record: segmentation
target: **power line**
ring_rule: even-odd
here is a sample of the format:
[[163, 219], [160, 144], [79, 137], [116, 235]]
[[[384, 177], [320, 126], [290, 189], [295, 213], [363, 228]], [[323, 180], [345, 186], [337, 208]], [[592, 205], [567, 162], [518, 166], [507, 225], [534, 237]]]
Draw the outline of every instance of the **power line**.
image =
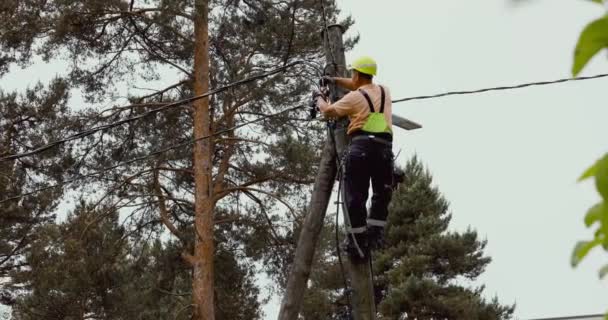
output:
[[[165, 105], [159, 108], [149, 111], [138, 116], [101, 126], [77, 133], [73, 135], [37, 148], [33, 150], [23, 153], [11, 155], [0, 158], [0, 162], [17, 159], [37, 154], [54, 147], [70, 141], [84, 138], [97, 132], [105, 130], [127, 123], [139, 120], [153, 114], [216, 94], [236, 86], [251, 82], [273, 75], [296, 65], [304, 63], [304, 61], [296, 61], [262, 74], [231, 83], [225, 86], [210, 91], [204, 94], [185, 99]], [[462, 91], [455, 91], [436, 94], [410, 97], [393, 100], [392, 103], [397, 103], [418, 100], [424, 100], [456, 95], [465, 95], [476, 94], [493, 91], [511, 90], [534, 86], [541, 86], [576, 81], [588, 80], [608, 77], [608, 74], [599, 74], [592, 76], [587, 76], [572, 78], [567, 78], [550, 81], [544, 81], [527, 83], [509, 86], [504, 86]]]
[[60, 140], [55, 141], [39, 147], [27, 152], [7, 156], [0, 158], [0, 162], [18, 159], [40, 153], [70, 141], [81, 139], [97, 132], [113, 128], [123, 124], [139, 120], [146, 117], [166, 110], [178, 106], [198, 100], [224, 91], [233, 87], [241, 85], [271, 76], [299, 64], [305, 63], [303, 61], [295, 61], [293, 62], [264, 73], [231, 83], [213, 90], [207, 92], [201, 95], [192, 97], [167, 104], [163, 106], [134, 117], [125, 119], [105, 125], [92, 128], [72, 135]]
[[[241, 80], [213, 90], [201, 95], [178, 101], [150, 111], [139, 116], [127, 119], [104, 126], [97, 127], [74, 135], [28, 152], [20, 154], [12, 155], [0, 158], [0, 162], [29, 156], [43, 151], [65, 142], [81, 138], [96, 132], [117, 126], [132, 121], [138, 120], [148, 115], [165, 110], [169, 108], [190, 102], [218, 93], [235, 86], [273, 75], [297, 64], [304, 63], [301, 61], [297, 61], [260, 75]], [[1, 200], [0, 204], [6, 202], [17, 199], [50, 189], [65, 185], [84, 178], [93, 177], [118, 167], [143, 160], [162, 153], [194, 143], [198, 141], [216, 136], [259, 121], [301, 108], [301, 105], [278, 113], [265, 116], [259, 118], [215, 133], [195, 140], [188, 141], [159, 150], [153, 152], [147, 155], [124, 162], [115, 165], [96, 172], [65, 181], [59, 184], [53, 185], [38, 189], [13, 197]], [[608, 74], [599, 74], [592, 76], [587, 76], [561, 79], [550, 81], [533, 82], [509, 86], [504, 86], [465, 91], [455, 91], [431, 95], [417, 96], [393, 100], [392, 102], [395, 103], [418, 100], [433, 99], [447, 96], [477, 94], [492, 91], [496, 91], [518, 89], [533, 86], [541, 86], [576, 81], [588, 80], [608, 77]]]
[[595, 79], [601, 78], [608, 77], [608, 74], [599, 74], [592, 76], [585, 76], [581, 77], [560, 79], [551, 81], [546, 81], [527, 83], [509, 86], [494, 87], [475, 90], [465, 91], [456, 91], [437, 94], [432, 95], [418, 96], [399, 99], [391, 101], [393, 103], [397, 103], [416, 100], [421, 100], [438, 98], [447, 96], [458, 95], [463, 95], [483, 93], [485, 92], [518, 89], [533, 86], [539, 86], [555, 84], [573, 81], [577, 81]]
[[31, 191], [1, 200], [0, 199], [0, 204], [11, 201], [16, 200], [44, 191], [67, 185], [76, 181], [100, 175], [106, 172], [126, 165], [145, 160], [154, 156], [176, 149], [190, 145], [202, 140], [211, 138], [261, 121], [270, 118], [302, 108], [304, 106], [296, 106], [276, 113], [263, 116], [255, 119], [214, 133], [210, 135], [205, 136], [192, 140], [190, 140], [161, 149], [152, 152], [146, 155], [123, 162], [119, 163], [95, 172], [73, 178], [60, 183], [37, 189]]

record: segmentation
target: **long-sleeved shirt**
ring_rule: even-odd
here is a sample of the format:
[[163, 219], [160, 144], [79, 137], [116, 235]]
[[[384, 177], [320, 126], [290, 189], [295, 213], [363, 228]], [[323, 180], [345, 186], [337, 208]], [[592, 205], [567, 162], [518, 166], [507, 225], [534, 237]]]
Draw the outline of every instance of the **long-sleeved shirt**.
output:
[[[320, 109], [324, 114], [329, 112], [330, 116], [332, 109], [337, 117], [349, 116], [350, 122], [347, 132], [349, 134], [361, 129], [365, 124], [370, 113], [369, 104], [361, 92], [357, 90], [350, 92], [333, 104], [329, 104], [320, 97], [318, 101]], [[381, 105], [381, 91], [379, 86], [375, 84], [369, 84], [361, 87], [369, 96], [374, 106], [374, 112], [379, 112]], [[384, 86], [385, 95], [384, 116], [389, 127], [392, 132], [392, 105], [390, 91]]]

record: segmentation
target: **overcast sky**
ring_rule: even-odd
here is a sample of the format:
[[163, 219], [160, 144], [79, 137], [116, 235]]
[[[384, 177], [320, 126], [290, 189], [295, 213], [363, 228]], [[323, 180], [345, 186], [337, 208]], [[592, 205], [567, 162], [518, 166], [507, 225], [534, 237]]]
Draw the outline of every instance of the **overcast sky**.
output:
[[[602, 265], [608, 263], [608, 254], [597, 250], [575, 270], [569, 266], [570, 254], [576, 241], [590, 238], [593, 231], [584, 227], [582, 218], [589, 207], [600, 200], [591, 183], [575, 183], [581, 172], [608, 150], [608, 106], [606, 102], [608, 78], [567, 84], [398, 104], [393, 107], [395, 113], [423, 124], [424, 128], [416, 132], [397, 132], [395, 150], [403, 149], [401, 161], [416, 153], [434, 175], [436, 184], [450, 202], [453, 215], [452, 229], [461, 230], [471, 227], [488, 240], [486, 253], [494, 259], [478, 282], [487, 285], [487, 297], [497, 295], [503, 303], [517, 303], [516, 318], [521, 319], [600, 313], [608, 311], [608, 282], [598, 280], [597, 272]], [[362, 54], [376, 57], [380, 67], [378, 80], [391, 88], [394, 98], [398, 98], [454, 90], [471, 89], [569, 77], [573, 50], [580, 32], [584, 26], [604, 13], [603, 7], [586, 0], [531, 1], [526, 5], [516, 6], [501, 0], [436, 1], [416, 0], [386, 0], [380, 1], [340, 0], [344, 14], [351, 14], [356, 22], [352, 32], [361, 34], [361, 43], [347, 55], [347, 61]], [[584, 70], [583, 76], [608, 72], [608, 61], [604, 52]]]
[[[430, 169], [440, 190], [451, 203], [453, 230], [476, 229], [488, 242], [486, 253], [494, 259], [477, 283], [485, 284], [487, 297], [497, 295], [503, 303], [517, 303], [516, 319], [600, 313], [608, 310], [608, 282], [598, 280], [597, 270], [608, 261], [608, 254], [597, 250], [577, 269], [572, 269], [568, 263], [575, 241], [589, 239], [593, 231], [584, 227], [582, 218], [587, 209], [600, 199], [590, 183], [575, 183], [581, 172], [608, 150], [608, 108], [606, 101], [608, 78], [567, 84], [398, 104], [393, 107], [395, 113], [423, 124], [425, 128], [412, 132], [397, 131], [395, 152], [402, 148], [401, 163], [415, 153]], [[573, 49], [582, 27], [603, 13], [602, 7], [585, 0], [531, 1], [528, 5], [514, 6], [505, 0], [431, 1], [423, 0], [385, 0], [381, 1], [338, 0], [345, 14], [351, 14], [357, 22], [349, 34], [360, 33], [361, 41], [354, 51], [347, 54], [347, 60], [360, 55], [371, 55], [378, 60], [380, 67], [378, 80], [392, 89], [393, 98], [569, 77]], [[0, 83], [4, 90], [21, 89], [25, 83], [48, 79], [62, 69], [56, 65], [38, 64], [35, 68], [6, 76]], [[583, 71], [584, 75], [608, 72], [607, 54], [601, 54]], [[279, 303], [275, 300], [265, 308], [267, 319], [275, 319]]]

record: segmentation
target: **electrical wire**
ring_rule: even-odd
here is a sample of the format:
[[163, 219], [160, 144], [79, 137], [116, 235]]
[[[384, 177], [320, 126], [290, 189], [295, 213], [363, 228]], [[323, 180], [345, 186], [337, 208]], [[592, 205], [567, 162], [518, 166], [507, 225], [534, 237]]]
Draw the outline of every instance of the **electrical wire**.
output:
[[3, 162], [31, 156], [42, 152], [70, 141], [81, 139], [97, 132], [110, 129], [127, 123], [136, 121], [157, 113], [198, 100], [217, 94], [233, 87], [241, 85], [271, 76], [299, 64], [305, 63], [302, 61], [295, 61], [293, 62], [264, 73], [231, 83], [200, 95], [188, 98], [171, 103], [165, 105], [156, 109], [146, 112], [140, 115], [97, 127], [92, 128], [72, 135], [60, 140], [55, 141], [39, 147], [27, 152], [1, 157], [0, 162]]
[[[336, 252], [342, 276], [344, 289], [344, 294], [346, 299], [347, 305], [347, 311], [349, 318], [352, 314], [351, 291], [349, 287], [341, 252], [339, 234], [339, 221], [340, 205], [344, 203], [339, 200], [342, 194], [343, 178], [345, 161], [341, 158], [345, 155], [336, 155], [337, 165], [338, 188], [337, 193], [336, 205], [335, 238]], [[336, 145], [335, 138], [333, 134], [332, 130], [328, 125], [328, 135], [332, 140], [334, 145]]]
[[[293, 66], [304, 63], [304, 61], [296, 61], [263, 74], [241, 80], [213, 90], [201, 95], [185, 99], [175, 102], [167, 104], [161, 107], [147, 112], [138, 116], [126, 119], [80, 132], [68, 137], [45, 145], [24, 153], [17, 154], [1, 157], [0, 162], [22, 158], [37, 154], [64, 143], [74, 140], [80, 139], [100, 131], [109, 129], [126, 123], [135, 121], [156, 113], [164, 111], [170, 108], [178, 106], [210, 96], [221, 92], [233, 87], [264, 78], [273, 75]], [[534, 86], [541, 86], [568, 82], [597, 79], [608, 77], [608, 74], [599, 74], [592, 76], [587, 76], [572, 78], [567, 78], [550, 81], [545, 81], [526, 83], [516, 85], [493, 87], [474, 90], [448, 92], [430, 95], [417, 96], [398, 99], [393, 100], [392, 103], [398, 103], [417, 100], [424, 100], [456, 95], [469, 95], [495, 91], [511, 90]]]
[[563, 83], [567, 82], [576, 81], [588, 80], [601, 78], [608, 77], [608, 74], [599, 74], [592, 76], [586, 76], [571, 78], [567, 78], [550, 81], [545, 81], [526, 83], [516, 85], [495, 87], [474, 90], [464, 91], [456, 91], [448, 92], [437, 94], [411, 97], [393, 100], [392, 103], [397, 103], [409, 101], [418, 100], [433, 99], [447, 96], [458, 95], [465, 95], [476, 94], [493, 91], [497, 91], [518, 89], [533, 86], [540, 86]]
[[261, 121], [270, 118], [302, 108], [304, 106], [296, 106], [276, 113], [263, 116], [255, 119], [214, 133], [210, 135], [205, 136], [192, 140], [187, 141], [154, 151], [146, 155], [110, 166], [95, 172], [73, 178], [56, 184], [33, 190], [29, 192], [21, 194], [15, 196], [0, 200], [0, 204], [16, 200], [48, 190], [64, 186], [83, 179], [98, 176], [106, 172], [126, 165], [145, 160], [154, 156], [176, 149], [188, 146], [202, 140], [211, 138]]

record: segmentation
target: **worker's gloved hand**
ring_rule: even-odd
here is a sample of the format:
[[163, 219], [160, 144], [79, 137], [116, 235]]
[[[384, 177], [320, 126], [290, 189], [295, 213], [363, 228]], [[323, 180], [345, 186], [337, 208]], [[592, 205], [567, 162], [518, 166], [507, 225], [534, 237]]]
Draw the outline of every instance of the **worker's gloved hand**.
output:
[[324, 99], [325, 100], [327, 100], [327, 92], [324, 92], [324, 90], [314, 90], [312, 94], [312, 97], [313, 101], [318, 101], [316, 100], [320, 97]]
[[321, 87], [324, 87], [328, 85], [333, 84], [335, 83], [335, 79], [333, 77], [329, 76], [324, 76], [320, 79], [320, 83]]
[[322, 87], [320, 91], [326, 101], [329, 98], [330, 94], [330, 92], [328, 87]]

